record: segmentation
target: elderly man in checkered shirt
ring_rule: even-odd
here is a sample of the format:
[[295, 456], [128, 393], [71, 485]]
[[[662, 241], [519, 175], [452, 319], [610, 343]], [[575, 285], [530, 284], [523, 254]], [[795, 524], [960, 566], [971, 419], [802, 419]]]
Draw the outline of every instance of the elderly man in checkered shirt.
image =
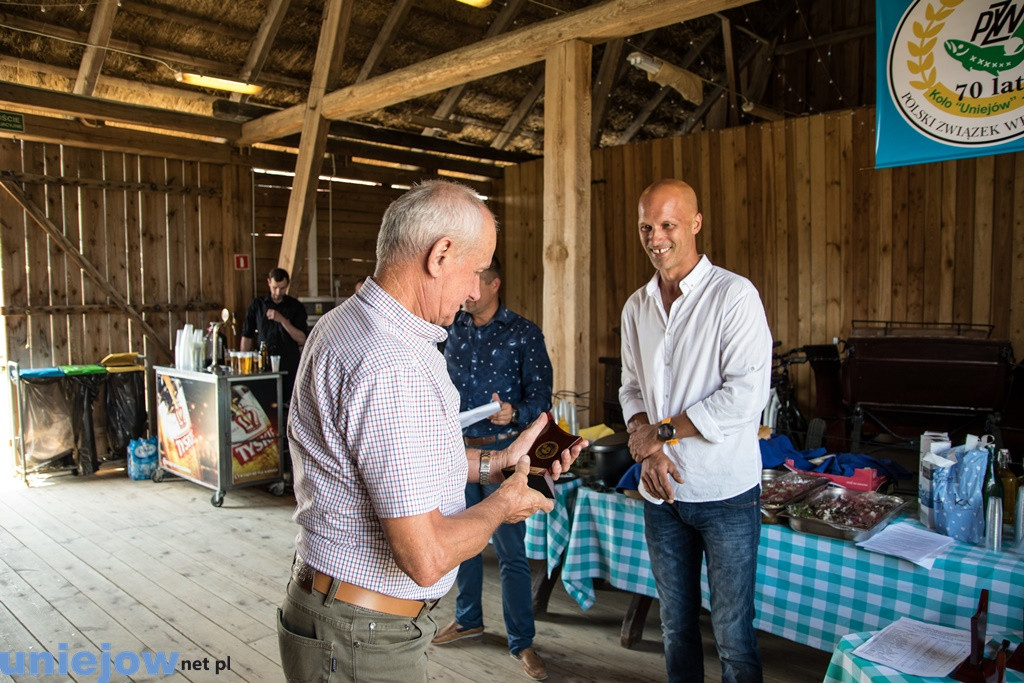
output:
[[[516, 523], [539, 510], [550, 511], [553, 503], [527, 485], [528, 458], [523, 457], [547, 420], [543, 415], [506, 449], [490, 452], [464, 448], [458, 417], [459, 398], [437, 346], [464, 301], [480, 297], [479, 274], [489, 266], [497, 237], [494, 216], [470, 189], [456, 183], [433, 181], [416, 186], [386, 209], [378, 239], [376, 272], [354, 296], [322, 317], [309, 336], [298, 371], [288, 429], [295, 474], [297, 538], [295, 563], [277, 624], [283, 667], [288, 680], [427, 681], [427, 647], [438, 628], [428, 611], [451, 588], [459, 563], [481, 552], [500, 523]], [[501, 469], [514, 464], [516, 471], [493, 495], [466, 510], [464, 484], [502, 480]], [[581, 442], [552, 465], [555, 476], [568, 469], [586, 443]]]

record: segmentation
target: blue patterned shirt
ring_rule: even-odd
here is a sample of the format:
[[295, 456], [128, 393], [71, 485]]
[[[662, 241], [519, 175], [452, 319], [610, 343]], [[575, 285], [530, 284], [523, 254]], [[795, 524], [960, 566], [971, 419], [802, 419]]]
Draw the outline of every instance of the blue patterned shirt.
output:
[[[491, 321], [481, 327], [475, 327], [471, 314], [461, 311], [447, 330], [449, 335], [444, 348], [449, 374], [460, 395], [460, 412], [492, 402], [492, 393], [497, 393], [501, 400], [509, 403], [520, 412], [516, 421], [507, 425], [495, 425], [486, 418], [466, 428], [463, 434], [468, 437], [488, 436], [522, 429], [551, 407], [553, 374], [543, 335], [538, 326], [500, 304]], [[508, 441], [495, 444], [500, 449]]]

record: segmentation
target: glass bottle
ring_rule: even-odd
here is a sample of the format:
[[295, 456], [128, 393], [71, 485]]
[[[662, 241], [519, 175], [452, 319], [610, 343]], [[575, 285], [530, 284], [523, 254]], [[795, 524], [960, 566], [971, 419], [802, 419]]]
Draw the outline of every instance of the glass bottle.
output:
[[1000, 449], [998, 452], [998, 468], [997, 472], [1003, 488], [1003, 519], [1005, 524], [1013, 524], [1015, 517], [1016, 500], [1018, 495], [1018, 480], [1016, 476], [1010, 468], [1010, 454], [1008, 449]]
[[983, 499], [986, 506], [989, 499], [994, 497], [1002, 500], [1004, 497], [1003, 485], [998, 473], [997, 457], [993, 446], [987, 446], [988, 454], [987, 472], [985, 478], [983, 488]]
[[270, 362], [269, 351], [265, 341], [261, 341], [259, 347], [259, 372], [270, 372]]

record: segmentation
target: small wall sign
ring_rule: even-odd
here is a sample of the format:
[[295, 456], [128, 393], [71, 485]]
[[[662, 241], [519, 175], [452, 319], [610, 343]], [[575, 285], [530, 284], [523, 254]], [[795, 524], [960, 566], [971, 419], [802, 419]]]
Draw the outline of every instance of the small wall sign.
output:
[[24, 132], [24, 118], [22, 114], [0, 111], [0, 130], [3, 130], [17, 132]]
[[234, 270], [249, 270], [250, 266], [250, 258], [249, 254], [234, 254]]

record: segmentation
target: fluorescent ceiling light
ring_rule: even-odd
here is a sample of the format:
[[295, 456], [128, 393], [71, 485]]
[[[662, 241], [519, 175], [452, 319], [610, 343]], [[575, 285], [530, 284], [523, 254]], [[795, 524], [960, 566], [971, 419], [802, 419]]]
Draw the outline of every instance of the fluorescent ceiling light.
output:
[[490, 5], [492, 0], [458, 0], [458, 1], [471, 6], [479, 8], [484, 8]]
[[234, 80], [183, 72], [176, 72], [175, 77], [177, 81], [201, 87], [204, 87], [250, 95], [259, 94], [262, 90], [262, 86], [257, 85]]

